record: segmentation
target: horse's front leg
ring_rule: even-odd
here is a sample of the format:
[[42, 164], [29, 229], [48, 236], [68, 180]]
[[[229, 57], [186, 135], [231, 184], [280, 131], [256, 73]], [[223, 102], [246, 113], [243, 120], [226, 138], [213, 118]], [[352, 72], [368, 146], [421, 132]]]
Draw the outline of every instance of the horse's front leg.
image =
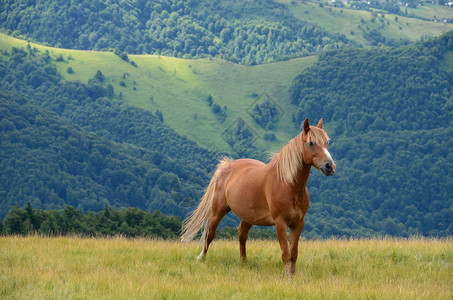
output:
[[283, 262], [285, 266], [285, 277], [290, 279], [291, 275], [291, 264], [290, 260], [291, 258], [289, 250], [288, 242], [287, 237], [287, 230], [288, 226], [284, 220], [279, 219], [275, 221], [277, 237], [280, 245], [281, 251], [281, 257]]
[[298, 256], [298, 242], [304, 226], [304, 219], [302, 219], [300, 223], [297, 224], [294, 228], [290, 228], [290, 246], [291, 250], [290, 267], [290, 275], [294, 275], [296, 271], [296, 264]]

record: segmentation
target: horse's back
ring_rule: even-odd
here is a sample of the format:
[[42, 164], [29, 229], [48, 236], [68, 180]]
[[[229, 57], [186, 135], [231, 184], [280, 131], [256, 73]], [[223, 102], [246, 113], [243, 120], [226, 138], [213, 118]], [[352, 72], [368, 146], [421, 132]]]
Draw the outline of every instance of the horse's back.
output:
[[262, 167], [266, 166], [264, 163], [258, 160], [252, 159], [239, 159], [237, 160], [231, 161], [231, 165], [232, 165], [234, 169], [241, 171], [241, 172], [245, 170], [259, 171], [260, 167]]
[[[239, 160], [230, 161], [227, 166], [224, 167], [222, 171], [222, 175], [226, 181], [225, 184], [232, 181], [236, 184], [240, 184], [244, 179], [247, 183], [247, 179], [253, 176], [254, 178], [258, 179], [265, 176], [265, 172], [264, 167], [266, 166], [263, 162], [253, 159], [237, 159]], [[241, 182], [235, 182], [239, 180]]]

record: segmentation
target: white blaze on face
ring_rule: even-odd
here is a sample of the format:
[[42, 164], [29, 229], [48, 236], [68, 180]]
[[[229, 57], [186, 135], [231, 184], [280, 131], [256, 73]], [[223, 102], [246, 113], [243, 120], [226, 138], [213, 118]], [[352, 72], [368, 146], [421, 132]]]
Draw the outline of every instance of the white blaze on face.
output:
[[333, 160], [328, 150], [326, 149], [328, 148], [323, 148], [323, 150], [327, 158], [331, 160], [329, 161], [333, 161]]

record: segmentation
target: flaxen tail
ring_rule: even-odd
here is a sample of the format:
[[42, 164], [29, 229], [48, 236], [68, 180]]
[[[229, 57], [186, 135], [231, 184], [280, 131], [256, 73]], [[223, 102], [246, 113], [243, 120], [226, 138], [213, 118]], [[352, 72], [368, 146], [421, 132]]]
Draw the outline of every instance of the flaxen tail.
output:
[[231, 161], [231, 159], [225, 158], [220, 161], [204, 195], [203, 196], [199, 205], [191, 215], [183, 222], [181, 232], [181, 241], [188, 242], [194, 239], [198, 232], [203, 228], [202, 236], [201, 237], [200, 242], [205, 242], [207, 238], [208, 232], [209, 223], [212, 213], [212, 201], [214, 197], [217, 183], [217, 179], [223, 167]]

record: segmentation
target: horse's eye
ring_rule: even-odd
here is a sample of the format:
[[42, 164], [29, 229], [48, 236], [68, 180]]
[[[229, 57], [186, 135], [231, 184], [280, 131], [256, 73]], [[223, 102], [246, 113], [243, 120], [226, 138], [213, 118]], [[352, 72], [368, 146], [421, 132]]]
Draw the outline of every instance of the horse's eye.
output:
[[308, 143], [310, 147], [314, 146], [315, 144], [311, 141]]

